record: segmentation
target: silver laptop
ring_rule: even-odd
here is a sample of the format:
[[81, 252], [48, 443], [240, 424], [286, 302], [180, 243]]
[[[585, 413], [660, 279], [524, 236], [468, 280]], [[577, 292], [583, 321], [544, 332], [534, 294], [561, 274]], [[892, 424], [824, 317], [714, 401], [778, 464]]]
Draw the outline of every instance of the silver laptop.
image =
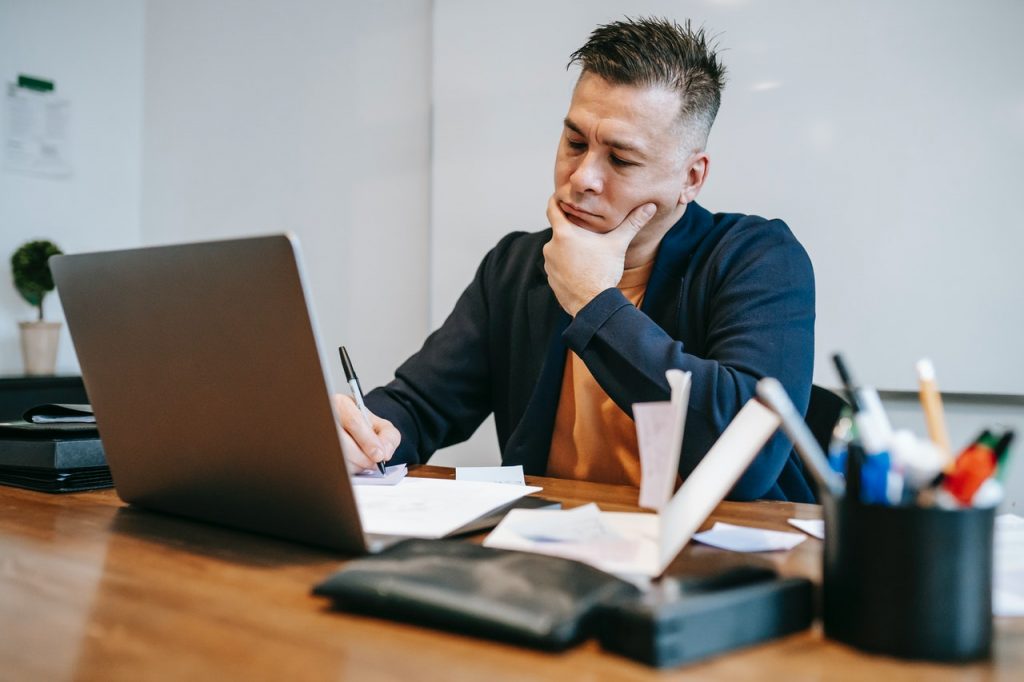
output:
[[253, 238], [55, 257], [50, 261], [118, 495], [128, 503], [353, 553], [380, 548], [376, 538], [364, 537], [346, 467], [305, 286], [298, 243], [292, 235]]

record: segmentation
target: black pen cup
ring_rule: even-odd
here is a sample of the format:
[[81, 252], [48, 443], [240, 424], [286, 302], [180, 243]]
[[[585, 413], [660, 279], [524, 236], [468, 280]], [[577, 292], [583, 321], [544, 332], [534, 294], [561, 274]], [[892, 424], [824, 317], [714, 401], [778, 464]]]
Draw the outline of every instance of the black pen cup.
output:
[[938, 661], [970, 661], [990, 657], [992, 637], [992, 580], [994, 509], [949, 510], [919, 507], [891, 507], [861, 504], [848, 498], [823, 500], [826, 529], [823, 580], [823, 617], [826, 636], [862, 650], [904, 658]]

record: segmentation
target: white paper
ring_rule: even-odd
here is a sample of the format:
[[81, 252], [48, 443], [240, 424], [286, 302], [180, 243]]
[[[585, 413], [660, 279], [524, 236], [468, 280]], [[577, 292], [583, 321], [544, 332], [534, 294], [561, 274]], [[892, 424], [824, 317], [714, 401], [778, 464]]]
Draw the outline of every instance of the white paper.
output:
[[701, 543], [722, 549], [737, 552], [756, 552], [788, 550], [807, 540], [805, 534], [779, 531], [716, 522], [710, 530], [695, 534], [693, 538]]
[[614, 535], [601, 522], [599, 509], [596, 504], [593, 503], [566, 510], [538, 510], [533, 514], [516, 514], [526, 510], [512, 510], [507, 517], [506, 529], [513, 532], [526, 539], [541, 542], [590, 542]]
[[678, 465], [683, 437], [691, 383], [691, 373], [678, 370], [670, 370], [665, 373], [671, 388], [671, 401], [632, 404], [642, 473], [639, 496], [639, 507], [660, 510], [670, 501], [678, 475]]
[[824, 540], [825, 529], [824, 528], [824, 521], [820, 519], [794, 519], [787, 520], [789, 524], [818, 539]]
[[440, 538], [487, 513], [543, 488], [534, 486], [516, 486], [487, 482], [462, 481], [413, 477], [407, 477], [395, 486], [354, 485], [353, 490], [361, 521], [365, 533], [425, 538]]
[[781, 423], [776, 414], [752, 398], [744, 406], [676, 493], [670, 503], [660, 512], [659, 563], [663, 571], [728, 493]]
[[477, 481], [487, 481], [506, 484], [525, 485], [525, 480], [522, 464], [513, 466], [483, 467], [456, 467], [456, 480]]
[[384, 475], [377, 469], [367, 470], [354, 474], [350, 477], [353, 485], [397, 485], [407, 475], [408, 469], [405, 463], [387, 466]]
[[71, 169], [68, 157], [68, 135], [70, 108], [68, 100], [58, 97], [52, 92], [40, 92], [21, 87], [14, 83], [8, 83], [5, 118], [7, 123], [4, 133], [4, 166], [7, 170], [48, 177], [62, 177], [70, 175]]
[[[600, 512], [594, 504], [566, 511], [513, 509], [484, 541], [485, 546], [546, 554], [581, 561], [602, 570], [637, 582], [658, 574], [657, 553], [658, 518], [654, 513]], [[569, 521], [562, 521], [551, 515], [569, 515]]]
[[60, 416], [35, 415], [30, 419], [31, 423], [40, 424], [80, 423], [96, 423], [95, 417], [90, 415], [76, 416], [67, 415]]
[[1012, 617], [1024, 617], [1024, 518], [1013, 514], [1004, 514], [997, 517], [995, 521], [993, 589], [993, 614], [997, 616]]
[[[642, 577], [652, 578], [662, 574], [675, 557], [730, 489], [778, 426], [778, 417], [754, 399], [747, 403], [690, 476], [679, 489], [668, 506], [658, 514], [617, 512], [601, 512], [599, 517], [603, 531], [596, 540], [540, 541], [526, 537], [515, 530], [526, 528], [528, 533], [536, 533], [531, 518], [538, 514], [552, 514], [547, 510], [513, 510], [483, 542], [488, 546], [550, 554], [580, 560], [606, 571], [631, 579]], [[552, 518], [544, 517], [539, 520], [542, 526]]]

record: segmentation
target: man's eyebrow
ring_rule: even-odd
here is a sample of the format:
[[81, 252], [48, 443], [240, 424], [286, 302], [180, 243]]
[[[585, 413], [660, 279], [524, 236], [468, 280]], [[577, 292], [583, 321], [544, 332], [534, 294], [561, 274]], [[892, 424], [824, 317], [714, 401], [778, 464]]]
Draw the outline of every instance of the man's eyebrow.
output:
[[[644, 156], [643, 151], [638, 146], [619, 140], [609, 139], [604, 141], [608, 146], [624, 151], [631, 152]], [[564, 118], [564, 125], [571, 130], [582, 137], [586, 137], [582, 130], [573, 122], [568, 118]]]

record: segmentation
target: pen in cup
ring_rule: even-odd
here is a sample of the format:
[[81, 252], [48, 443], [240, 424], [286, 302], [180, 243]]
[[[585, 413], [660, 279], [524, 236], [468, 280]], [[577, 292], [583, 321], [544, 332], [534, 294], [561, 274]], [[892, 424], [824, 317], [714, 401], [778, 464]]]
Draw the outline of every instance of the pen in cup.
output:
[[[832, 358], [853, 408], [853, 419], [864, 456], [860, 463], [859, 497], [864, 503], [886, 504], [891, 503], [902, 495], [902, 482], [898, 476], [891, 475], [891, 461], [887, 444], [892, 434], [892, 429], [876, 391], [870, 388], [857, 386], [842, 356], [836, 352]], [[847, 476], [847, 486], [851, 484]], [[854, 463], [854, 457], [848, 461]]]
[[946, 458], [946, 468], [951, 469], [954, 462], [944, 415], [942, 400], [937, 386], [934, 366], [929, 359], [921, 359], [916, 364], [916, 368], [919, 379], [919, 395], [925, 417], [928, 432], [931, 439], [938, 447]]
[[[345, 346], [339, 346], [339, 352], [344, 372], [353, 397], [363, 417], [368, 428], [373, 432], [373, 428], [369, 413], [366, 407], [356, 373], [347, 352]], [[381, 474], [386, 474], [386, 467], [383, 461], [379, 461], [377, 467]]]
[[840, 498], [845, 495], [845, 483], [830, 467], [827, 459], [801, 415], [792, 402], [784, 387], [777, 379], [767, 377], [760, 380], [756, 387], [757, 395], [780, 419], [783, 430], [793, 443], [799, 456], [801, 457], [816, 483], [820, 494]]

